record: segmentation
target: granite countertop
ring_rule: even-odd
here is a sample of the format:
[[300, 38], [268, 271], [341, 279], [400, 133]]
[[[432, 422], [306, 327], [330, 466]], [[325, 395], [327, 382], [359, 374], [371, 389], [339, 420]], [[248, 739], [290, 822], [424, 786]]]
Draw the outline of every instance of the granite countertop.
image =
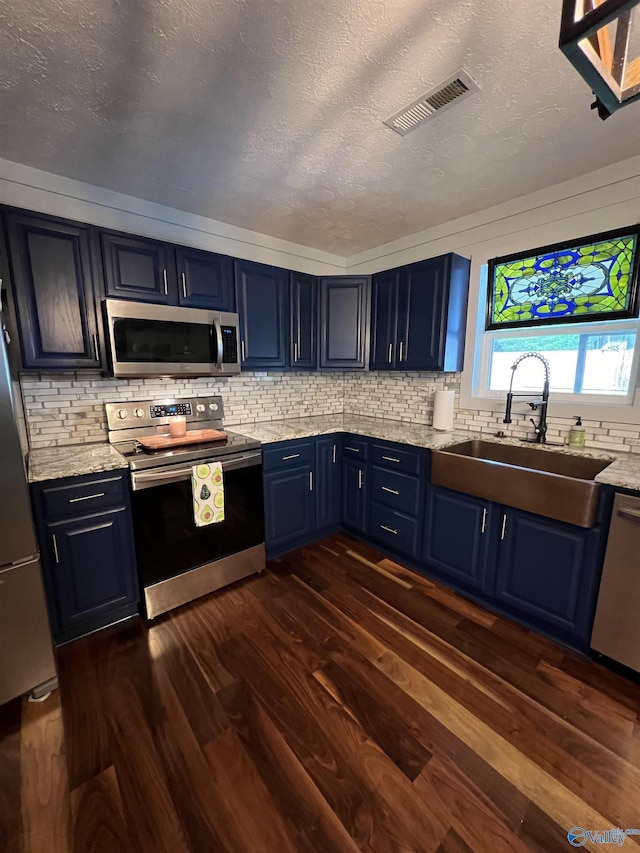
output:
[[37, 449], [30, 451], [28, 458], [28, 482], [33, 483], [43, 481], [102, 472], [111, 470], [128, 468], [128, 463], [112, 446], [106, 443], [78, 444]]
[[[439, 432], [426, 425], [354, 415], [340, 414], [293, 418], [274, 421], [224, 425], [229, 429], [248, 436], [266, 444], [342, 432], [429, 449], [443, 449], [454, 444], [475, 438], [521, 446], [519, 439], [494, 437], [463, 430]], [[125, 469], [129, 466], [120, 454], [106, 443], [80, 444], [37, 449], [30, 452], [28, 460], [28, 478], [30, 483], [72, 476], [76, 476], [117, 469]], [[543, 445], [538, 448], [540, 452], [553, 451], [614, 461], [594, 479], [603, 484], [640, 491], [640, 455], [620, 454], [600, 451], [593, 448], [577, 449], [564, 446]]]

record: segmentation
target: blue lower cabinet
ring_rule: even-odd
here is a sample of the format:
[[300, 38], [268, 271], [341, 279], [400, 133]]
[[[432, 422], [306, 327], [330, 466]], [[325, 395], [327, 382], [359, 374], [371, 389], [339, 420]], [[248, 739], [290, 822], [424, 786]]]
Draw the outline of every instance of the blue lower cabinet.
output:
[[52, 630], [56, 643], [65, 642], [116, 622], [138, 612], [139, 591], [127, 478], [123, 473], [112, 471], [101, 474], [77, 476], [35, 484], [32, 488], [34, 511], [40, 544], [44, 579]]
[[490, 502], [461, 493], [429, 485], [427, 491], [424, 548], [423, 554], [425, 562], [445, 579], [475, 591], [487, 590], [489, 561], [494, 505]]
[[133, 544], [129, 519], [125, 507], [103, 513], [47, 525], [47, 537], [49, 541], [49, 560], [52, 570], [52, 581], [60, 635], [71, 636], [76, 628], [82, 633], [83, 627], [118, 609], [137, 602], [137, 585], [132, 560]]
[[419, 523], [416, 517], [407, 515], [390, 507], [373, 502], [370, 509], [369, 530], [369, 535], [374, 539], [393, 551], [414, 558], [418, 557], [419, 529]]
[[368, 496], [367, 469], [365, 464], [356, 460], [344, 459], [342, 470], [342, 521], [345, 526], [359, 532], [364, 532], [367, 526], [367, 510]]
[[341, 459], [341, 436], [337, 434], [329, 437], [317, 439], [316, 446], [315, 466], [316, 506], [316, 523], [318, 531], [338, 527], [341, 521], [342, 468]]
[[525, 619], [528, 623], [575, 645], [588, 647], [598, 582], [602, 532], [600, 527], [585, 529], [503, 507], [500, 526], [501, 536], [494, 594], [497, 601]]
[[288, 546], [295, 547], [311, 537], [316, 527], [315, 510], [315, 495], [312, 469], [304, 467], [289, 470], [275, 471], [264, 475], [265, 523], [265, 531], [267, 550], [270, 556], [286, 551]]

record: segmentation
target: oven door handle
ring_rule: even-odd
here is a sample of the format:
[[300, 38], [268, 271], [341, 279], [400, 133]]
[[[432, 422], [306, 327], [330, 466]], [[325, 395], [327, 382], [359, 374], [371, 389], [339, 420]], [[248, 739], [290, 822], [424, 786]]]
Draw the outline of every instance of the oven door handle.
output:
[[[167, 470], [157, 470], [137, 472], [132, 472], [131, 476], [132, 490], [137, 491], [186, 480], [191, 477], [193, 465], [189, 467], [178, 467]], [[212, 462], [221, 461], [223, 472], [236, 470], [261, 464], [262, 458], [261, 450], [253, 453], [240, 454], [224, 460], [201, 460], [198, 464], [208, 464]]]

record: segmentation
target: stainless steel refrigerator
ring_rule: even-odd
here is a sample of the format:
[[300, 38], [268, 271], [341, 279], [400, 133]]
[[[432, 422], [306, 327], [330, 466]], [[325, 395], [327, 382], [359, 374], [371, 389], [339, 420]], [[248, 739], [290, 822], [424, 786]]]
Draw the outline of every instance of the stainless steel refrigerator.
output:
[[[26, 479], [22, 452], [12, 402], [10, 373], [5, 342], [6, 333], [0, 312], [0, 705], [27, 692], [38, 699], [57, 686], [57, 675], [42, 579], [38, 547], [32, 517], [29, 491]], [[0, 279], [0, 310], [2, 305]]]

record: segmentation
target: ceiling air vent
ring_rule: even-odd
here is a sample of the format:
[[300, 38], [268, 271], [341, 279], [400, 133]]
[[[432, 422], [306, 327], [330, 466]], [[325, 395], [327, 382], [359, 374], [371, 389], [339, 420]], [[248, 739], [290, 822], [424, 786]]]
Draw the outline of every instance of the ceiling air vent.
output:
[[433, 88], [416, 100], [384, 121], [384, 123], [401, 136], [405, 136], [433, 116], [478, 91], [479, 87], [466, 71], [462, 69]]

